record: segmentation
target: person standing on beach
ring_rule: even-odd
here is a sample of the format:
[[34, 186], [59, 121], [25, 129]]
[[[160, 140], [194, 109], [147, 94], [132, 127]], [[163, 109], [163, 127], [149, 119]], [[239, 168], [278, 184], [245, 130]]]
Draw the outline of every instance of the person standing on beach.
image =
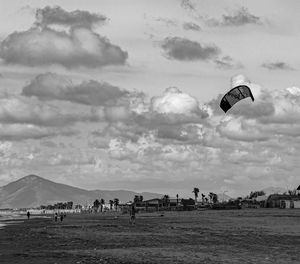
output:
[[135, 206], [133, 203], [130, 208], [130, 221], [131, 225], [135, 225], [135, 221], [136, 217], [135, 218], [136, 210]]
[[28, 220], [30, 217], [30, 212], [28, 210], [27, 215]]
[[62, 223], [64, 216], [63, 212], [62, 211], [60, 214], [60, 220]]
[[55, 223], [56, 221], [57, 223], [58, 217], [57, 211], [54, 216]]

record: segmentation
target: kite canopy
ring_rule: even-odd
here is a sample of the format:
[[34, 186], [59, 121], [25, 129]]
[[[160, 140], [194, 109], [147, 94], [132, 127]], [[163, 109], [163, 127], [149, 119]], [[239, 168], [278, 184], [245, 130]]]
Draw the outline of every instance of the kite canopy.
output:
[[246, 77], [242, 75], [238, 75], [231, 78], [231, 85], [232, 89], [227, 93], [225, 94], [220, 103], [220, 106], [222, 110], [226, 113], [233, 105], [241, 100], [250, 97], [254, 102], [254, 98], [251, 91], [249, 87], [250, 81], [246, 79]]

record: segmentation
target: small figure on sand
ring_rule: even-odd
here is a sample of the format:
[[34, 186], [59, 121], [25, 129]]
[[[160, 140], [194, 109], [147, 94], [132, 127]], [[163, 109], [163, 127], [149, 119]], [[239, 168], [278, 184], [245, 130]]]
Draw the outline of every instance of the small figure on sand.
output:
[[136, 209], [134, 204], [133, 203], [130, 207], [130, 223], [131, 225], [135, 225], [135, 219], [136, 219], [135, 215], [136, 213]]
[[60, 214], [60, 220], [62, 223], [64, 216], [63, 212], [62, 211]]
[[58, 213], [56, 212], [54, 216], [54, 219], [56, 223], [58, 219]]
[[30, 212], [28, 210], [27, 214], [27, 218], [30, 219]]

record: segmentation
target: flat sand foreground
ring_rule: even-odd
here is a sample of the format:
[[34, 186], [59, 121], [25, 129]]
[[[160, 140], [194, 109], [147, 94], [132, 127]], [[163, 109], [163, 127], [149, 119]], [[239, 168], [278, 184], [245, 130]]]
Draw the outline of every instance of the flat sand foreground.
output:
[[137, 221], [135, 226], [130, 226], [128, 222], [128, 215], [119, 215], [116, 219], [113, 215], [91, 214], [68, 215], [62, 223], [53, 221], [53, 219], [42, 219], [34, 218], [17, 224], [9, 225], [0, 231], [0, 263], [25, 263], [35, 263], [39, 264], [50, 263], [64, 264], [91, 263], [226, 263], [299, 263], [300, 257], [300, 210], [294, 209], [244, 209], [240, 210], [216, 211], [212, 210], [185, 212], [166, 212], [163, 217], [158, 213], [137, 214]]

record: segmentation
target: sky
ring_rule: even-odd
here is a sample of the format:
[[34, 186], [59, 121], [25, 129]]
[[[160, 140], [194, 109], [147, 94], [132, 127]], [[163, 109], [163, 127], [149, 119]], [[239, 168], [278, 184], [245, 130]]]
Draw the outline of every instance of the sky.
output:
[[[87, 0], [50, 0], [8, 1], [0, 0], [0, 186], [30, 174], [35, 174], [50, 180], [86, 189], [121, 189], [156, 192], [173, 196], [192, 197], [193, 187], [199, 187], [200, 193], [217, 192], [234, 197], [271, 186], [293, 189], [299, 185], [300, 123], [300, 60], [298, 56], [300, 43], [300, 32], [299, 1], [259, 0], [244, 1], [236, 0]], [[231, 89], [231, 78], [241, 73], [248, 79], [255, 101], [248, 98], [241, 101], [225, 113], [218, 107], [222, 96]]]

